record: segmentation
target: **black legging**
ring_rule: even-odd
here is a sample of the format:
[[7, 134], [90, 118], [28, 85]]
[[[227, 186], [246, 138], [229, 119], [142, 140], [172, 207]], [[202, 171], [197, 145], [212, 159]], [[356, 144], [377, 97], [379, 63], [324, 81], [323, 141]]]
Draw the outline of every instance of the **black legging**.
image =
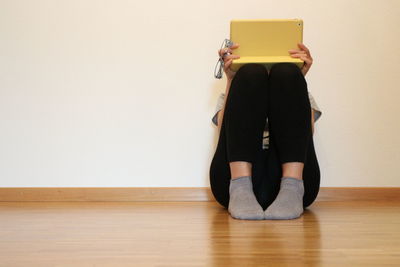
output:
[[[281, 63], [273, 65], [269, 74], [263, 65], [252, 63], [243, 66], [238, 70], [233, 79], [225, 103], [225, 109], [217, 147], [210, 166], [210, 183], [212, 192], [218, 203], [227, 208], [229, 203], [229, 186], [231, 177], [229, 161], [246, 161], [252, 163], [252, 176], [253, 188], [256, 198], [264, 210], [273, 202], [279, 192], [282, 173], [282, 163], [289, 162], [304, 162], [303, 176], [304, 186], [303, 208], [308, 206], [316, 199], [320, 185], [320, 172], [313, 141], [311, 123], [311, 106], [308, 96], [307, 83], [299, 67], [291, 63]], [[262, 149], [263, 132], [268, 116], [269, 142], [268, 149]]]

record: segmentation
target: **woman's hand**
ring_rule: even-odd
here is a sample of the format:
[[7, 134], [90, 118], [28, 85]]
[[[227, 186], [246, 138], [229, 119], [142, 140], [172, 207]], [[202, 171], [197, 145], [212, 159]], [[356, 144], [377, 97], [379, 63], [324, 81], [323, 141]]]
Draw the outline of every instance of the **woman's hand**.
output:
[[298, 43], [298, 47], [301, 49], [295, 49], [287, 51], [291, 54], [291, 57], [298, 58], [299, 58], [304, 61], [304, 64], [301, 70], [304, 76], [306, 75], [306, 74], [309, 70], [313, 62], [313, 58], [312, 58], [309, 50], [304, 44], [300, 43]]
[[[223, 58], [224, 63], [224, 67], [223, 68], [228, 80], [232, 80], [236, 72], [232, 71], [230, 68], [231, 65], [234, 58], [235, 59], [240, 58], [240, 56], [232, 54], [233, 51], [233, 49], [235, 49], [239, 47], [239, 44], [236, 43], [230, 47], [225, 48], [218, 50], [218, 55]], [[231, 55], [227, 55], [223, 56], [224, 52], [225, 53], [227, 52], [231, 53]]]

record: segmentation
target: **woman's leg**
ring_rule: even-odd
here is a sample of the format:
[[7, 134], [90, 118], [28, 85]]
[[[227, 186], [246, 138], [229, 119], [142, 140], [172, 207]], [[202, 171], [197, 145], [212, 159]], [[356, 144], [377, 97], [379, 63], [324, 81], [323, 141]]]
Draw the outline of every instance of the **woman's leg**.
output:
[[245, 162], [253, 163], [262, 143], [263, 133], [267, 117], [268, 73], [266, 68], [261, 64], [247, 64], [241, 67], [236, 74], [233, 80], [227, 97], [224, 115], [226, 130], [227, 154], [228, 162], [244, 161]]
[[309, 141], [312, 135], [311, 122], [311, 107], [308, 95], [307, 84], [305, 79], [299, 67], [291, 63], [280, 63], [273, 66], [270, 72], [269, 83], [270, 102], [269, 103], [269, 122], [270, 138], [275, 140], [278, 151], [281, 164], [290, 163], [297, 163], [304, 164], [306, 158]]
[[[316, 199], [320, 186], [320, 170], [315, 151], [312, 135], [311, 127], [307, 129], [311, 122], [311, 114], [308, 114], [309, 106], [309, 102], [307, 86], [304, 78], [296, 66], [288, 64], [278, 64], [272, 69], [269, 77], [270, 81], [269, 88], [269, 108], [273, 110], [270, 111], [268, 120], [270, 133], [269, 147], [265, 156], [265, 164], [257, 164], [257, 168], [266, 168], [265, 172], [266, 174], [265, 178], [255, 190], [257, 196], [262, 206], [266, 208], [271, 205], [276, 198], [280, 190], [281, 182], [281, 177], [302, 177], [304, 185], [303, 208], [308, 207]], [[285, 144], [285, 139], [291, 139], [293, 135], [295, 142], [289, 140], [289, 145]], [[277, 124], [277, 127], [271, 126], [271, 120]], [[309, 137], [307, 148], [305, 149], [307, 137]], [[296, 147], [293, 151], [290, 147]], [[303, 158], [304, 153], [307, 155]]]
[[[223, 207], [228, 207], [229, 203], [229, 187], [231, 178], [240, 178], [245, 170], [240, 170], [236, 164], [240, 164], [244, 166], [249, 163], [252, 169], [259, 156], [262, 149], [262, 137], [267, 115], [267, 108], [266, 104], [268, 76], [267, 70], [261, 65], [257, 64], [247, 64], [240, 68], [236, 74], [233, 80], [226, 100], [224, 116], [221, 127], [217, 148], [210, 166], [210, 185], [215, 198]], [[262, 179], [262, 175], [255, 176], [252, 172], [245, 175], [252, 177], [253, 189]]]
[[310, 139], [312, 139], [311, 118], [311, 106], [309, 101], [306, 81], [299, 67], [291, 63], [281, 63], [273, 66], [270, 73], [269, 80], [269, 122], [270, 138], [272, 143], [276, 144], [279, 160], [282, 165], [282, 176], [279, 193], [273, 203], [269, 206], [265, 212], [267, 219], [290, 219], [299, 217], [303, 213], [304, 185], [303, 178], [304, 164], [307, 158]]

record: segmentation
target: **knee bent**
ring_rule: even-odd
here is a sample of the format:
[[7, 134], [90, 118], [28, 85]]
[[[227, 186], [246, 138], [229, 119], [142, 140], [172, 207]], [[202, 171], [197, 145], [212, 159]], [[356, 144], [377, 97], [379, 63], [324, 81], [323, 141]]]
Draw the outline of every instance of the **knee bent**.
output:
[[297, 75], [302, 74], [301, 71], [301, 70], [296, 64], [292, 63], [277, 63], [272, 66], [270, 71], [270, 75], [274, 75], [285, 76], [285, 77], [293, 75]]
[[256, 77], [260, 77], [265, 78], [265, 77], [267, 74], [267, 70], [263, 65], [256, 63], [249, 63], [247, 64], [246, 64], [241, 67], [240, 68], [235, 75], [235, 77], [241, 77], [248, 78], [251, 80]]

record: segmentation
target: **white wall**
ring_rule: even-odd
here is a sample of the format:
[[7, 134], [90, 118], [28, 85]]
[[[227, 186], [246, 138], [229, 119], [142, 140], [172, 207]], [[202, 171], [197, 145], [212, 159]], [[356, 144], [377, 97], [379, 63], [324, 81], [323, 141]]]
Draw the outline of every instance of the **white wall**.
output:
[[230, 19], [279, 18], [302, 18], [304, 22], [304, 43], [309, 47], [314, 58], [314, 64], [307, 76], [309, 88], [324, 114], [316, 124], [314, 139], [321, 170], [321, 186], [399, 186], [398, 169], [400, 158], [400, 132], [399, 47], [400, 1], [351, 0], [321, 1], [302, 0], [296, 1], [191, 1], [65, 0], [0, 0], [0, 187], [109, 186], [209, 186], [208, 170], [217, 143], [217, 132], [211, 121], [218, 94], [224, 90], [224, 80], [213, 79], [213, 72], [217, 57], [216, 52], [224, 38], [229, 37], [229, 23]]

